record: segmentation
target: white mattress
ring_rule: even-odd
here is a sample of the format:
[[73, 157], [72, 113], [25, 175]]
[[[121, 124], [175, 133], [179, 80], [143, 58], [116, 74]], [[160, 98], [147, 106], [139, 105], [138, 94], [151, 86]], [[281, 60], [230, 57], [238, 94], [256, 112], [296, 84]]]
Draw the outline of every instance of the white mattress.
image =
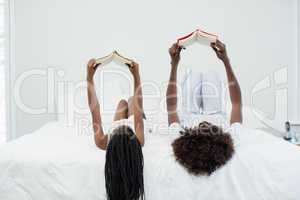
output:
[[[300, 199], [300, 147], [294, 146], [259, 130], [245, 129], [236, 141], [236, 154], [228, 164], [209, 177], [196, 177], [190, 175], [174, 160], [170, 146], [171, 138], [166, 135], [152, 135], [146, 137], [146, 145], [143, 150], [145, 161], [145, 181], [146, 199], [151, 200], [200, 200], [204, 199], [217, 200], [223, 199], [234, 200], [252, 199], [259, 200], [295, 200]], [[104, 174], [105, 152], [97, 149], [94, 144], [92, 135], [76, 135], [74, 129], [70, 127], [65, 127], [58, 123], [53, 122], [46, 125], [34, 133], [0, 147], [0, 200], [64, 200], [68, 199], [77, 200], [87, 199], [92, 200], [100, 200], [105, 199], [105, 185]]]

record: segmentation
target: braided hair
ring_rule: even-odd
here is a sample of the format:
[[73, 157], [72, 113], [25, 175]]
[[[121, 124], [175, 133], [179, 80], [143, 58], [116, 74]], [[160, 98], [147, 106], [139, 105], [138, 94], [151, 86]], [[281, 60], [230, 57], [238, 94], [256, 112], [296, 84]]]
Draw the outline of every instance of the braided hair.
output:
[[120, 126], [113, 131], [111, 140], [108, 145], [106, 154], [105, 173], [106, 188], [107, 196], [107, 200], [145, 200], [144, 193], [143, 168], [144, 166], [142, 148], [132, 129], [127, 126]]

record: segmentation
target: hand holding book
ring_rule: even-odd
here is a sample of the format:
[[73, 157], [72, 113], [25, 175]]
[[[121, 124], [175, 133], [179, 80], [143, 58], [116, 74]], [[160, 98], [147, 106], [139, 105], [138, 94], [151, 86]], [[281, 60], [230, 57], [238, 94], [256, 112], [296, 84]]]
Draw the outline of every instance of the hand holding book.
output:
[[178, 45], [185, 48], [186, 47], [191, 45], [197, 42], [198, 43], [200, 44], [209, 46], [211, 43], [215, 43], [217, 41], [218, 37], [217, 35], [203, 31], [204, 30], [197, 29], [197, 30], [185, 36], [178, 39], [177, 42]]
[[117, 64], [122, 65], [126, 65], [134, 77], [134, 78], [139, 76], [139, 65], [134, 61], [133, 60], [120, 55], [117, 51], [115, 51], [110, 54], [106, 56], [96, 59], [92, 59], [88, 62], [87, 73], [87, 80], [93, 80], [93, 77], [99, 65], [103, 66], [113, 61]]
[[129, 69], [129, 70], [133, 76], [135, 78], [139, 76], [139, 64], [134, 61], [130, 61], [132, 62], [129, 64], [127, 64], [127, 65]]
[[173, 66], [177, 66], [180, 60], [180, 54], [182, 49], [181, 45], [180, 47], [177, 43], [174, 43], [169, 49], [169, 54], [171, 58], [171, 65]]
[[113, 61], [117, 64], [122, 65], [127, 65], [131, 63], [132, 61], [132, 60], [121, 55], [116, 51], [113, 51], [112, 53], [106, 56], [96, 59], [96, 65], [100, 65], [98, 64], [104, 65], [108, 64]]
[[226, 49], [226, 45], [221, 42], [222, 41], [217, 40], [215, 43], [211, 43], [211, 46], [215, 52], [218, 58], [224, 62], [228, 62], [229, 59], [227, 53]]
[[97, 66], [96, 61], [95, 59], [90, 59], [87, 65], [87, 81], [91, 81], [89, 82], [93, 81], [93, 78], [95, 73], [97, 69], [100, 64], [98, 64]]

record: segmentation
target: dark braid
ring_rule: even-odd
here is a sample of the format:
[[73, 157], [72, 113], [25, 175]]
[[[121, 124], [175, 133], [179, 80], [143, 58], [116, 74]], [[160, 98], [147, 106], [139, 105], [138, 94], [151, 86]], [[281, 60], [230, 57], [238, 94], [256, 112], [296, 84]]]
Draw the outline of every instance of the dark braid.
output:
[[108, 145], [106, 154], [105, 173], [107, 200], [145, 200], [144, 191], [143, 170], [144, 164], [142, 150], [141, 146], [134, 133], [132, 129], [127, 126], [120, 126], [113, 131], [112, 137]]

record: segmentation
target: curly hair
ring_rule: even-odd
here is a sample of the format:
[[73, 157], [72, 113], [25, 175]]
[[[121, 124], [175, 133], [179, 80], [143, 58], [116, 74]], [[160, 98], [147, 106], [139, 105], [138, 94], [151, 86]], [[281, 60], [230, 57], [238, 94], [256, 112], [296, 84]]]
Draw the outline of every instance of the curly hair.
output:
[[108, 145], [106, 154], [105, 173], [107, 200], [141, 200], [145, 199], [144, 194], [144, 185], [143, 174], [144, 162], [143, 157], [142, 148], [132, 129], [127, 126], [120, 126], [113, 131], [112, 137]]
[[184, 130], [180, 132], [181, 136], [175, 140], [172, 144], [173, 149], [176, 160], [188, 170], [188, 172], [194, 175], [211, 175], [215, 171], [227, 163], [232, 157], [234, 153], [234, 146], [233, 141], [230, 134], [223, 132], [222, 128], [211, 124], [207, 122], [201, 122], [198, 127], [190, 128], [184, 128]]

